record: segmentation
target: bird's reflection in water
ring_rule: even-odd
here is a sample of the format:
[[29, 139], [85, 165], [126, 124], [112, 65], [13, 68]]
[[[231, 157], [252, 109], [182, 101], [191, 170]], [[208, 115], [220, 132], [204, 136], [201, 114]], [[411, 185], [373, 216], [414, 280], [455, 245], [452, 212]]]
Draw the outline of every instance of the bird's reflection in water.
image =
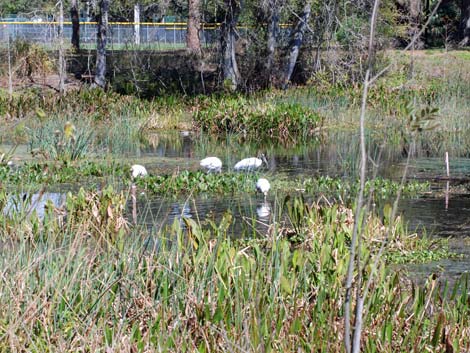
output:
[[256, 212], [259, 220], [263, 220], [264, 221], [268, 220], [271, 213], [271, 206], [269, 202], [265, 201], [257, 205]]

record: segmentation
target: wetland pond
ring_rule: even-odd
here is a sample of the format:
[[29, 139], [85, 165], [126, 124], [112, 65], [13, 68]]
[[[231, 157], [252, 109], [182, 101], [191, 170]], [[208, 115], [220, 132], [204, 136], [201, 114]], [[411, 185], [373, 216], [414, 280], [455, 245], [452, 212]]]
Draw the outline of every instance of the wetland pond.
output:
[[[264, 145], [240, 143], [236, 140], [215, 141], [185, 132], [179, 133], [161, 133], [154, 136], [146, 146], [136, 145], [126, 153], [120, 155], [124, 163], [145, 165], [150, 174], [169, 173], [185, 170], [198, 170], [200, 159], [209, 156], [218, 156], [223, 162], [222, 172], [233, 171], [233, 165], [239, 160], [263, 152], [267, 158], [268, 165], [256, 173], [272, 181], [279, 177], [300, 179], [327, 176], [354, 179], [358, 176], [359, 154], [358, 137], [352, 132], [338, 132], [330, 134], [320, 143], [291, 147], [287, 147], [276, 144]], [[409, 179], [430, 180], [432, 192], [415, 198], [402, 198], [399, 209], [410, 230], [421, 234], [426, 233], [428, 237], [444, 237], [449, 239], [450, 250], [461, 255], [460, 257], [415, 265], [408, 265], [411, 274], [419, 280], [424, 279], [431, 273], [439, 273], [441, 278], [453, 280], [470, 270], [470, 195], [452, 193], [446, 202], [445, 192], [446, 182], [432, 182], [436, 178], [445, 174], [444, 156], [435, 156], [417, 147], [416, 156], [412, 161], [408, 173]], [[137, 219], [139, 224], [148, 228], [155, 234], [163, 227], [178, 222], [184, 227], [184, 218], [189, 218], [203, 224], [218, 223], [227, 212], [234, 220], [227, 232], [230, 236], [263, 236], [268, 230], [285, 195], [279, 192], [269, 194], [266, 200], [261, 196], [251, 193], [223, 195], [200, 193], [196, 195], [186, 194], [181, 196], [169, 195], [161, 196], [143, 192], [137, 197]], [[370, 154], [378, 163], [378, 176], [398, 181], [403, 173], [406, 158], [402, 147], [393, 147], [377, 143], [369, 136], [368, 148]], [[46, 192], [34, 206], [39, 216], [44, 213], [44, 206], [48, 200], [57, 205], [64, 202], [66, 191], [77, 188], [77, 185], [68, 185]], [[470, 175], [470, 160], [463, 158], [451, 159], [451, 175], [455, 177]], [[127, 209], [131, 212], [130, 201]], [[32, 200], [38, 197], [33, 195]]]

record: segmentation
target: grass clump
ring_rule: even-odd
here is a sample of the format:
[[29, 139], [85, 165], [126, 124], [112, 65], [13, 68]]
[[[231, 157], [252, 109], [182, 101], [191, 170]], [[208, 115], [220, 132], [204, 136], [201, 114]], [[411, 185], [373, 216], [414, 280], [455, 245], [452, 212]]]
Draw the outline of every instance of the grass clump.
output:
[[250, 140], [261, 138], [268, 138], [276, 140], [282, 143], [297, 143], [317, 134], [322, 124], [323, 119], [319, 114], [299, 104], [279, 102], [268, 99], [264, 100], [252, 99], [241, 96], [227, 96], [225, 97], [212, 97], [200, 100], [197, 105], [193, 114], [194, 122], [197, 128], [214, 134], [235, 134]]
[[59, 122], [54, 120], [38, 129], [28, 129], [29, 135], [29, 147], [33, 156], [40, 155], [49, 160], [65, 161], [74, 161], [82, 158], [87, 154], [87, 150], [90, 146], [92, 138], [92, 132], [88, 129], [83, 129], [77, 130], [74, 124], [68, 121], [64, 123], [62, 129], [57, 129]]
[[[75, 220], [87, 220], [86, 227], [90, 229], [90, 235], [94, 235], [107, 240], [113, 240], [128, 233], [128, 222], [124, 216], [124, 212], [126, 203], [126, 199], [123, 192], [115, 192], [112, 186], [107, 186], [100, 192], [85, 191], [82, 187], [75, 195], [70, 192], [67, 193], [66, 204], [66, 209], [68, 217]], [[83, 223], [79, 222], [68, 222], [68, 230], [80, 232]]]

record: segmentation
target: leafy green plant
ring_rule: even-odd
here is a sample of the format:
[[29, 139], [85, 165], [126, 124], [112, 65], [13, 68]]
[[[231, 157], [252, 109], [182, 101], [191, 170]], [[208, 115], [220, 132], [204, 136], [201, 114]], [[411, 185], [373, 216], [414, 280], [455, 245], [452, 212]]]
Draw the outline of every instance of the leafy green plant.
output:
[[293, 103], [276, 102], [272, 100], [263, 100], [250, 99], [240, 96], [223, 96], [200, 99], [193, 115], [196, 127], [204, 131], [216, 134], [236, 134], [246, 139], [265, 138], [270, 138], [283, 143], [297, 143], [317, 134], [322, 124], [322, 117], [313, 111], [299, 104]]
[[162, 175], [154, 175], [141, 178], [136, 180], [136, 184], [154, 193], [159, 194], [175, 195], [183, 193], [191, 193], [195, 194], [200, 193], [223, 193], [246, 192], [255, 192], [256, 174], [231, 173], [217, 174], [206, 173], [201, 171], [182, 171], [174, 174]]
[[18, 187], [29, 184], [34, 185], [70, 183], [87, 183], [91, 181], [97, 182], [100, 179], [107, 177], [113, 178], [118, 177], [125, 177], [129, 168], [115, 162], [100, 162], [81, 160], [76, 162], [61, 161], [39, 162], [31, 162], [25, 163], [14, 170], [6, 166], [0, 166], [0, 179], [9, 185]]

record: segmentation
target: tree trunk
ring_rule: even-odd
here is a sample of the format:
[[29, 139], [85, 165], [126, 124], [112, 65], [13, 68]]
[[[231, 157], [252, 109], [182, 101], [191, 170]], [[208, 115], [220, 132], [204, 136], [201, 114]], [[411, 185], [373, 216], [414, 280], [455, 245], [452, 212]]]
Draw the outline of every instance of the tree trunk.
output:
[[[410, 0], [409, 7], [409, 12], [411, 25], [411, 29], [410, 38], [412, 38], [416, 36], [420, 29], [420, 25], [422, 14], [422, 5], [421, 0]], [[424, 45], [423, 41], [419, 37], [415, 42], [413, 49], [422, 49]]]
[[276, 0], [271, 0], [268, 2], [269, 10], [268, 8], [269, 13], [267, 33], [267, 47], [266, 70], [270, 85], [272, 82], [272, 74], [276, 48], [277, 46], [277, 37], [279, 30], [279, 14], [280, 6]]
[[240, 83], [240, 75], [237, 64], [235, 51], [236, 37], [236, 27], [241, 9], [241, 3], [236, 0], [225, 0], [226, 9], [225, 18], [222, 24], [221, 29], [222, 70], [224, 81], [224, 86], [229, 88], [233, 91], [237, 90]]
[[11, 60], [11, 46], [10, 44], [11, 40], [9, 32], [8, 35], [7, 47], [8, 55], [8, 86], [9, 98], [12, 99], [13, 93], [13, 72]]
[[188, 11], [187, 34], [186, 38], [187, 46], [188, 51], [195, 54], [200, 55], [201, 51], [200, 38], [199, 40], [200, 22], [200, 0], [188, 0]]
[[460, 43], [459, 42], [460, 46], [470, 46], [470, 0], [461, 0], [461, 33], [462, 39]]
[[98, 21], [97, 42], [97, 58], [96, 62], [95, 83], [100, 87], [104, 88], [106, 83], [106, 48], [107, 40], [108, 20], [109, 4], [109, 0], [101, 0], [99, 6], [100, 12]]
[[59, 0], [59, 27], [58, 31], [59, 47], [59, 83], [59, 91], [62, 95], [64, 91], [65, 73], [65, 69], [64, 48], [63, 33], [64, 25], [64, 17], [63, 4], [62, 0]]
[[80, 49], [80, 38], [79, 31], [80, 33], [79, 14], [77, 0], [71, 0], [70, 14], [71, 18], [72, 26], [72, 34], [71, 43], [74, 49], [78, 52]]
[[303, 40], [303, 36], [306, 28], [311, 11], [311, 7], [308, 2], [304, 7], [303, 11], [296, 26], [294, 30], [293, 35], [290, 46], [289, 55], [284, 73], [283, 84], [283, 89], [287, 88], [287, 86], [290, 80], [296, 64], [300, 48]]
[[136, 45], [140, 45], [140, 6], [139, 4], [135, 4], [134, 7], [134, 44]]

